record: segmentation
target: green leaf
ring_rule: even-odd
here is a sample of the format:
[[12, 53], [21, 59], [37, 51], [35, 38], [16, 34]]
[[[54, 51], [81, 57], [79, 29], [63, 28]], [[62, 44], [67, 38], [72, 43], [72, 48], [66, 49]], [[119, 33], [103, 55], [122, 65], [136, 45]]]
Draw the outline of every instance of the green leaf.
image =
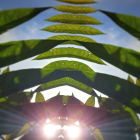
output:
[[35, 102], [44, 102], [45, 100], [43, 95], [41, 94], [43, 93], [37, 92]]
[[65, 41], [55, 40], [57, 41], [49, 40], [27, 40], [23, 41], [16, 41], [5, 43], [0, 44], [0, 67], [3, 67], [20, 61], [39, 54], [49, 50], [56, 46], [56, 45], [60, 44]]
[[9, 67], [8, 67], [4, 70], [3, 70], [2, 74], [4, 74], [10, 71]]
[[95, 9], [91, 7], [79, 6], [72, 6], [64, 5], [60, 5], [56, 7], [53, 8], [55, 9], [62, 12], [66, 12], [70, 13], [79, 14], [81, 13], [82, 14], [92, 13], [98, 11], [96, 10]]
[[95, 97], [91, 96], [92, 97], [89, 97], [85, 104], [89, 106], [90, 106], [94, 107], [95, 103]]
[[67, 48], [56, 48], [42, 54], [41, 54], [34, 59], [34, 60], [38, 60], [47, 59], [53, 58], [66, 57], [77, 58], [85, 60], [96, 63], [101, 64], [105, 64], [102, 60], [94, 55], [88, 51], [76, 48], [69, 47]]
[[84, 42], [78, 41], [78, 43], [79, 43], [85, 47], [92, 53], [98, 57], [117, 67], [126, 72], [138, 78], [140, 78], [140, 53], [133, 50], [120, 47], [112, 45], [98, 43], [94, 43]]
[[96, 94], [94, 90], [90, 87], [88, 87], [88, 86], [73, 79], [68, 77], [64, 77], [66, 78], [63, 78], [49, 82], [42, 84], [34, 91], [37, 92], [38, 92], [50, 89], [57, 87], [66, 85], [71, 86], [82, 91], [87, 93], [88, 94], [95, 96], [96, 96]]
[[[131, 108], [137, 112], [140, 112], [140, 87], [137, 86], [133, 84], [126, 80], [121, 79], [113, 76], [99, 73], [96, 73], [92, 71], [87, 66], [87, 71], [84, 66], [80, 67], [76, 66], [75, 65], [75, 70], [69, 69], [65, 66], [65, 68], [63, 65], [59, 67], [59, 65], [53, 65], [48, 64], [50, 65], [50, 67], [45, 68], [41, 69], [32, 69], [15, 71], [7, 73], [3, 75], [0, 75], [0, 97], [3, 97], [17, 92], [22, 90], [27, 89], [40, 84], [45, 83], [59, 79], [66, 77], [69, 77], [97, 90], [102, 93], [107, 95], [125, 105]], [[59, 69], [54, 70], [55, 66], [57, 66], [56, 68], [60, 68]], [[80, 71], [80, 69], [81, 68], [81, 70], [86, 70], [84, 71]], [[79, 68], [79, 71], [76, 71], [76, 69], [78, 70]], [[62, 70], [58, 70], [61, 68]], [[74, 65], [73, 67], [70, 68], [74, 68]], [[8, 80], [5, 79], [9, 78], [8, 79]], [[52, 70], [51, 67], [52, 66]]]
[[12, 9], [8, 10], [0, 11], [0, 34], [1, 34], [12, 28], [13, 28], [31, 19], [43, 11], [48, 9], [52, 7], [46, 7], [44, 8], [24, 8]]
[[104, 139], [99, 129], [94, 128], [96, 127], [91, 126], [89, 127], [94, 131], [92, 133], [94, 138], [97, 140], [104, 140]]
[[138, 117], [136, 113], [130, 108], [114, 100], [110, 98], [107, 98], [101, 97], [101, 100], [98, 100], [100, 105], [101, 102], [100, 108], [106, 110], [107, 110], [113, 113], [121, 113], [122, 114], [126, 112], [128, 113], [128, 115], [132, 117], [134, 121], [138, 128], [140, 126], [140, 122]]
[[0, 106], [11, 105], [9, 104], [14, 105], [19, 105], [25, 103], [29, 103], [31, 98], [32, 98], [33, 94], [33, 92], [17, 92], [19, 93], [15, 93], [5, 97], [1, 98], [0, 99]]
[[138, 79], [136, 79], [136, 85], [139, 86], [140, 86], [140, 80]]
[[65, 33], [78, 34], [92, 35], [105, 34], [100, 31], [94, 28], [88, 26], [80, 25], [63, 24], [58, 24], [56, 25], [49, 26], [40, 30], [50, 31], [49, 32], [61, 33]]
[[134, 80], [130, 77], [130, 74], [127, 79], [129, 81], [134, 84]]
[[137, 17], [135, 16], [122, 14], [110, 12], [99, 10], [110, 18], [119, 26], [132, 35], [137, 38], [140, 39], [140, 25], [139, 27], [140, 23], [140, 17]]
[[77, 45], [81, 46], [82, 45], [75, 41], [91, 42], [96, 42], [96, 41], [90, 38], [82, 36], [78, 36], [68, 35], [56, 35], [58, 36], [53, 36], [46, 39], [51, 40], [70, 40], [62, 43], [61, 44], [61, 45], [70, 44]]
[[77, 24], [90, 24], [94, 25], [103, 24], [100, 22], [96, 19], [92, 17], [84, 15], [78, 15], [64, 14], [59, 14], [61, 15], [56, 15], [47, 19], [47, 21], [56, 22], [64, 23]]
[[30, 124], [28, 123], [24, 125], [21, 129], [22, 130], [19, 129], [15, 131], [15, 132], [6, 136], [5, 140], [12, 140], [23, 135], [27, 133], [31, 130], [31, 127], [36, 123], [34, 122], [30, 122]]
[[56, 0], [58, 1], [72, 4], [86, 4], [97, 3], [95, 1], [91, 0]]

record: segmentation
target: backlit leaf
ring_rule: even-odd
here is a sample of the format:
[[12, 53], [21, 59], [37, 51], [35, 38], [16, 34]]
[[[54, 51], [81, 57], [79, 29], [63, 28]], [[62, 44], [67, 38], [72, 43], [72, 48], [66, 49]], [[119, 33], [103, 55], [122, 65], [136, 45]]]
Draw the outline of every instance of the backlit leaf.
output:
[[127, 79], [129, 81], [134, 84], [134, 80], [130, 77], [130, 74]]
[[92, 35], [105, 34], [100, 31], [94, 28], [88, 26], [80, 25], [65, 24], [58, 24], [56, 25], [49, 26], [40, 30], [50, 31], [49, 32], [61, 33], [65, 33], [78, 34]]
[[0, 34], [1, 34], [12, 28], [13, 28], [31, 19], [41, 12], [50, 8], [52, 7], [47, 7], [45, 8], [24, 8], [12, 9], [8, 10], [0, 11]]
[[7, 67], [7, 68], [3, 70], [2, 74], [4, 74], [10, 71], [9, 67]]
[[[75, 66], [75, 70], [69, 69], [63, 66], [64, 64], [63, 65], [59, 67], [55, 64], [56, 68], [64, 69], [62, 70], [56, 69], [50, 67], [41, 69], [32, 69], [15, 71], [0, 75], [0, 97], [3, 97], [17, 92], [22, 90], [27, 89], [40, 84], [52, 81], [66, 77], [68, 77], [72, 78], [97, 90], [102, 93], [107, 95], [110, 97], [131, 108], [137, 112], [140, 112], [140, 87], [137, 86], [126, 80], [121, 79], [114, 76], [98, 73], [96, 73], [92, 71], [88, 68], [90, 70], [87, 70], [83, 67], [80, 68], [86, 71], [75, 71], [79, 69], [78, 66]], [[4, 80], [8, 78], [8, 80]], [[74, 65], [73, 67], [70, 68], [74, 68]]]
[[77, 58], [85, 60], [96, 63], [100, 64], [104, 64], [104, 62], [99, 58], [94, 55], [88, 51], [76, 48], [69, 47], [67, 48], [56, 48], [42, 54], [41, 54], [34, 59], [37, 60], [48, 59], [53, 58], [66, 57]]
[[78, 41], [78, 43], [79, 43], [85, 47], [91, 52], [98, 57], [119, 68], [124, 71], [138, 78], [140, 78], [140, 52], [135, 51], [133, 50], [120, 47], [112, 45], [98, 43], [94, 43], [84, 42]]
[[128, 15], [116, 13], [104, 11], [101, 10], [102, 14], [103, 13], [113, 20], [116, 24], [129, 33], [135, 37], [139, 39], [140, 39], [140, 25], [139, 27], [140, 23], [140, 17], [132, 16], [133, 15]]
[[92, 17], [84, 15], [78, 15], [64, 14], [59, 14], [61, 15], [56, 15], [47, 19], [47, 21], [56, 22], [64, 23], [77, 24], [92, 24], [94, 25], [103, 24], [100, 22], [96, 19]]
[[53, 36], [46, 39], [51, 40], [70, 40], [62, 43], [61, 44], [61, 45], [70, 44], [82, 46], [77, 42], [76, 41], [90, 42], [96, 42], [96, 41], [90, 38], [82, 36], [66, 35], [56, 35], [58, 36]]
[[72, 4], [86, 4], [97, 3], [95, 1], [91, 0], [56, 0], [58, 1]]
[[72, 6], [64, 5], [60, 5], [56, 7], [53, 8], [55, 9], [62, 12], [74, 13], [75, 14], [81, 14], [79, 13], [83, 14], [96, 12], [98, 10], [95, 10], [95, 9], [91, 7], [79, 6]]
[[38, 102], [44, 102], [45, 101], [44, 97], [41, 92], [39, 92], [36, 94], [36, 98], [35, 101]]
[[49, 40], [26, 40], [24, 41], [16, 41], [5, 43], [0, 44], [0, 67], [3, 67], [20, 61], [36, 55], [47, 51], [51, 49], [57, 45], [62, 43], [63, 42], [65, 41], [55, 40], [57, 41]]
[[139, 86], [140, 86], [140, 80], [138, 79], [136, 79], [136, 85]]
[[91, 96], [92, 97], [89, 97], [85, 104], [89, 106], [90, 106], [94, 107], [95, 103], [95, 97]]

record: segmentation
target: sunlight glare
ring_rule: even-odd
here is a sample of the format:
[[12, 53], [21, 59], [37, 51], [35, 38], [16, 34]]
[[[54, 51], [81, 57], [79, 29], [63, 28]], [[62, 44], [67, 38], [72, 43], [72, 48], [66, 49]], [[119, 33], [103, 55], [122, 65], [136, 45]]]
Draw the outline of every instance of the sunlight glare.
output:
[[73, 138], [77, 138], [78, 137], [80, 133], [80, 129], [79, 128], [75, 126], [72, 126], [68, 128], [68, 133], [69, 137]]
[[56, 128], [54, 125], [45, 125], [44, 128], [44, 133], [48, 136], [53, 136], [55, 134]]

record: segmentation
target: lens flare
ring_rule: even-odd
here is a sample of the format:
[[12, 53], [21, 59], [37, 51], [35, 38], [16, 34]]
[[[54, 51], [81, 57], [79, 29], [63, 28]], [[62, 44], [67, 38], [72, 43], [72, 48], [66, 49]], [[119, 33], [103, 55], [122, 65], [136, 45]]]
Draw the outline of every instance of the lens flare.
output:
[[80, 132], [80, 131], [79, 127], [73, 126], [72, 126], [68, 128], [68, 134], [70, 138], [77, 138], [79, 136]]
[[53, 125], [45, 125], [44, 128], [44, 133], [48, 136], [53, 136], [54, 135], [56, 131], [56, 127]]

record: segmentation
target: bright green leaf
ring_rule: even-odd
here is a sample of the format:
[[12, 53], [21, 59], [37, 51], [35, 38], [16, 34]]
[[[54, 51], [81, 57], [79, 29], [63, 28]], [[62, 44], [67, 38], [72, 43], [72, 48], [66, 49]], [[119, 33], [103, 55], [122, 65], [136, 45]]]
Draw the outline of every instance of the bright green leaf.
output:
[[77, 24], [90, 24], [94, 25], [103, 24], [100, 22], [96, 19], [92, 17], [84, 15], [78, 15], [64, 14], [59, 14], [61, 15], [56, 15], [47, 19], [47, 21], [56, 22], [64, 23]]
[[140, 80], [138, 79], [136, 79], [136, 85], [139, 86], [140, 86]]
[[65, 12], [77, 14], [79, 13], [80, 15], [80, 13], [83, 14], [96, 12], [98, 10], [95, 10], [95, 9], [91, 7], [79, 6], [72, 6], [64, 5], [60, 5], [56, 7], [53, 8], [55, 9], [62, 12]]
[[137, 38], [140, 39], [140, 25], [139, 27], [140, 23], [140, 17], [132, 16], [133, 15], [128, 15], [116, 13], [104, 11], [101, 10], [101, 12], [105, 14], [110, 18], [119, 26], [132, 35]]
[[4, 70], [3, 70], [2, 74], [4, 74], [10, 71], [9, 67], [8, 67]]
[[40, 30], [50, 31], [49, 32], [61, 33], [65, 33], [78, 34], [93, 35], [104, 34], [104, 33], [94, 28], [88, 26], [80, 25], [65, 24], [59, 24], [55, 25], [49, 26]]
[[134, 80], [130, 77], [130, 74], [127, 79], [129, 81], [134, 84]]
[[45, 100], [43, 95], [41, 94], [43, 93], [37, 92], [35, 101], [38, 102], [44, 102]]
[[52, 7], [47, 7], [45, 8], [24, 8], [12, 9], [8, 10], [0, 11], [0, 34], [1, 34], [12, 28], [13, 28], [31, 19], [43, 11], [48, 9]]
[[56, 0], [58, 1], [72, 4], [86, 4], [97, 3], [95, 1], [91, 0]]
[[64, 42], [60, 45], [70, 44], [77, 45], [81, 46], [82, 45], [77, 42], [76, 41], [90, 42], [94, 42], [95, 44], [96, 41], [90, 38], [82, 36], [78, 36], [68, 35], [56, 35], [58, 36], [53, 36], [46, 39], [51, 40], [70, 40], [68, 41]]
[[76, 48], [69, 47], [67, 48], [56, 48], [42, 54], [41, 54], [34, 59], [34, 60], [38, 60], [47, 59], [53, 58], [66, 57], [77, 58], [85, 60], [96, 63], [100, 64], [104, 64], [104, 62], [99, 58], [94, 55], [88, 51]]
[[95, 103], [95, 97], [91, 96], [92, 97], [89, 97], [85, 104], [89, 106], [90, 106], [94, 107]]
[[59, 44], [60, 44], [65, 41], [55, 40], [57, 41], [49, 40], [27, 40], [23, 41], [16, 41], [5, 43], [0, 44], [0, 67], [3, 67], [20, 61], [36, 55], [47, 51], [51, 49]]
[[94, 43], [84, 42], [78, 41], [78, 43], [79, 43], [85, 47], [91, 52], [98, 57], [119, 68], [124, 71], [138, 78], [140, 78], [140, 52], [137, 52], [133, 50], [120, 47], [112, 45], [98, 43]]

